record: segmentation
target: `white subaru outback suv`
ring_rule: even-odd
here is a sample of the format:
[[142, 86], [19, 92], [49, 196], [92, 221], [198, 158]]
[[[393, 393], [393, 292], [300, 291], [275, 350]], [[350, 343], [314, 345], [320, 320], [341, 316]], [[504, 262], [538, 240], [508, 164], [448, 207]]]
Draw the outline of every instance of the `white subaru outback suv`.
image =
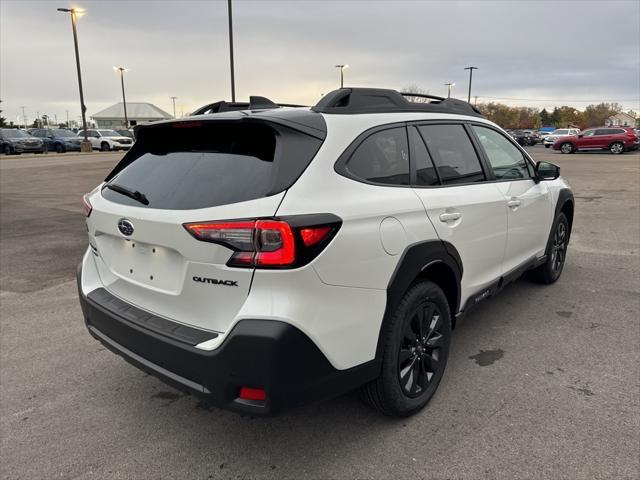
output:
[[135, 144], [102, 184], [84, 197], [89, 246], [77, 273], [80, 300], [87, 329], [96, 339], [134, 365], [183, 390], [205, 396], [214, 405], [253, 415], [264, 415], [361, 388], [365, 400], [385, 414], [402, 417], [417, 412], [431, 399], [443, 375], [455, 320], [529, 269], [541, 283], [554, 283], [562, 272], [574, 214], [573, 195], [554, 164], [537, 163], [504, 132], [463, 101], [430, 97], [431, 103], [411, 103], [394, 90], [346, 88], [329, 93], [313, 108], [280, 107], [261, 97], [252, 97], [250, 104], [220, 102], [203, 107], [192, 117], [139, 127]]

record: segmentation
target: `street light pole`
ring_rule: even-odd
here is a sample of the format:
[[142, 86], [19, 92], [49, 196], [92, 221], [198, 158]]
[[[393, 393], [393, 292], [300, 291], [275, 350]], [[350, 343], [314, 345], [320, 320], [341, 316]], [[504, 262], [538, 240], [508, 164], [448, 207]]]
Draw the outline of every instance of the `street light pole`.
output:
[[451, 96], [451, 90], [454, 85], [455, 87], [455, 83], [445, 83], [444, 85], [448, 87], [448, 94], [447, 98], [450, 98]]
[[122, 95], [123, 99], [123, 104], [125, 120], [125, 128], [129, 128], [128, 116], [127, 115], [126, 101], [124, 83], [124, 72], [129, 71], [124, 67], [117, 67], [113, 66], [114, 70], [119, 71], [121, 80]]
[[340, 88], [344, 88], [344, 69], [349, 67], [349, 65], [347, 64], [339, 64], [334, 66], [337, 68], [340, 68]]
[[176, 118], [176, 109], [175, 102], [177, 98], [178, 97], [172, 96], [171, 95], [170, 99], [172, 99], [173, 105], [173, 117]]
[[479, 68], [474, 66], [464, 67], [465, 70], [469, 70], [470, 75], [469, 78], [468, 97], [468, 103], [470, 103], [471, 95], [472, 78], [472, 74], [474, 69], [478, 69]]
[[23, 122], [25, 130], [27, 129], [26, 119], [25, 114], [25, 107], [23, 106], [21, 106]]
[[231, 90], [232, 102], [235, 102], [235, 87], [234, 64], [233, 42], [232, 9], [232, 0], [228, 0], [228, 13], [229, 35], [230, 61]]
[[70, 13], [71, 19], [74, 43], [77, 71], [81, 108], [81, 112], [83, 128], [84, 139], [81, 143], [81, 152], [92, 152], [92, 147], [88, 139], [86, 119], [86, 108], [84, 103], [84, 99], [81, 74], [80, 62], [78, 44], [76, 22], [76, 18], [78, 14], [83, 12], [83, 10], [75, 8], [70, 9], [62, 8], [56, 9], [61, 12]]

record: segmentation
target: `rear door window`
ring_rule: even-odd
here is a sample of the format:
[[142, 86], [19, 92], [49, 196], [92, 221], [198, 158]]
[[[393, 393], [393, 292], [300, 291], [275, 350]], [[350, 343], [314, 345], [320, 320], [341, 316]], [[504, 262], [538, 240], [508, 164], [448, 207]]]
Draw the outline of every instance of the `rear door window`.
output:
[[410, 181], [408, 147], [406, 130], [403, 126], [376, 132], [365, 139], [357, 148], [349, 159], [346, 165], [346, 171], [353, 176], [371, 183], [395, 185], [409, 185]]
[[127, 196], [107, 188], [102, 189], [102, 196], [114, 202], [148, 208], [182, 210], [204, 208], [235, 203], [264, 197], [278, 193], [290, 187], [309, 164], [322, 143], [319, 139], [282, 126], [270, 126], [265, 123], [215, 122], [193, 122], [194, 126], [186, 128], [180, 123], [142, 129], [135, 147], [130, 151], [107, 179], [110, 183], [144, 194], [150, 203], [145, 205]]
[[486, 180], [478, 157], [469, 137], [462, 124], [420, 125], [418, 128], [432, 157], [441, 180], [443, 184], [454, 184], [480, 182]]

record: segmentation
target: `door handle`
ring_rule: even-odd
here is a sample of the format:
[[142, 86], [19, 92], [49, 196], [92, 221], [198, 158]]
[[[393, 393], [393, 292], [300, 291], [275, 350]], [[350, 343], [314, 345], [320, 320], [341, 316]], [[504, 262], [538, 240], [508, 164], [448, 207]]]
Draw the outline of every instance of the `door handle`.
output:
[[440, 214], [439, 218], [442, 222], [446, 223], [448, 222], [455, 221], [461, 218], [461, 213], [457, 212], [451, 212], [449, 213], [444, 213]]
[[511, 198], [507, 203], [508, 207], [514, 209], [520, 206], [521, 205], [521, 201], [520, 200], [516, 198]]

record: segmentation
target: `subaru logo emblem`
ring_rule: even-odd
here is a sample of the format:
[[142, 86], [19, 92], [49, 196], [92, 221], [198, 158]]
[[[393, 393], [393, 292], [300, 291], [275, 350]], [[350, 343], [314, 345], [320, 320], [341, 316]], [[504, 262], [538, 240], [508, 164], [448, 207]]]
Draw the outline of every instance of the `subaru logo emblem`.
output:
[[118, 228], [121, 233], [126, 236], [130, 236], [132, 235], [134, 231], [134, 227], [132, 223], [128, 220], [123, 218], [118, 221]]

